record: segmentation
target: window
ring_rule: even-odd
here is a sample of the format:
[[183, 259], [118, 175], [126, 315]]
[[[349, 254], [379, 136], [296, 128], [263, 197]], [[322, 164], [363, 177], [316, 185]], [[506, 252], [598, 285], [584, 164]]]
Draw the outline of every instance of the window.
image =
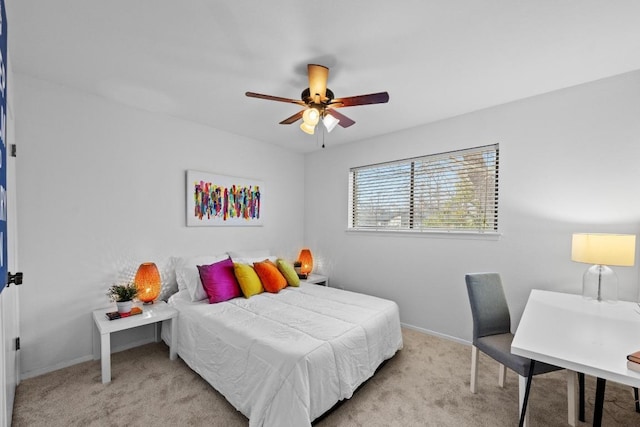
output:
[[349, 228], [357, 230], [440, 231], [496, 232], [498, 225], [498, 182], [499, 148], [495, 145], [486, 146], [355, 168], [350, 169], [349, 192]]

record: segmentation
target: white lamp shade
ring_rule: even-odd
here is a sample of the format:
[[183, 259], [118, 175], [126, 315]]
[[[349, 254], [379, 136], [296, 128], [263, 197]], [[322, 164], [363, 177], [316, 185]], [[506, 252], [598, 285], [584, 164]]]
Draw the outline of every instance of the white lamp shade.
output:
[[593, 264], [613, 266], [633, 266], [635, 261], [635, 247], [636, 235], [610, 234], [600, 234], [574, 233], [572, 239], [572, 260], [578, 262]]
[[327, 113], [323, 119], [323, 123], [329, 133], [334, 129], [339, 122], [339, 120], [333, 116]]

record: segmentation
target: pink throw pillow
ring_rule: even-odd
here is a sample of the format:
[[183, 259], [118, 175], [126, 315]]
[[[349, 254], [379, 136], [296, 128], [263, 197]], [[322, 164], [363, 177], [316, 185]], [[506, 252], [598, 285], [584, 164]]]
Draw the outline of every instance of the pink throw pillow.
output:
[[201, 266], [197, 266], [199, 272], [203, 287], [209, 299], [209, 303], [216, 303], [229, 300], [241, 296], [241, 291], [235, 276], [233, 263], [230, 258], [223, 260], [210, 265]]

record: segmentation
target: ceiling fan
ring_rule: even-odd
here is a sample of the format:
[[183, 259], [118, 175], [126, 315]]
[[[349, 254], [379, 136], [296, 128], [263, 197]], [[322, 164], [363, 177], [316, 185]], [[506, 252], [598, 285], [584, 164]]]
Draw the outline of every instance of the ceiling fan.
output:
[[314, 134], [315, 128], [321, 118], [329, 133], [338, 124], [345, 129], [356, 122], [341, 113], [335, 109], [346, 107], [371, 104], [386, 103], [389, 99], [388, 93], [384, 92], [340, 98], [335, 98], [333, 93], [327, 86], [327, 82], [329, 71], [327, 67], [315, 64], [308, 64], [307, 68], [308, 72], [309, 87], [303, 90], [300, 100], [286, 98], [250, 92], [246, 92], [245, 96], [256, 98], [296, 104], [306, 108], [280, 122], [280, 124], [292, 124], [302, 118], [303, 122], [300, 127], [303, 131], [309, 134]]

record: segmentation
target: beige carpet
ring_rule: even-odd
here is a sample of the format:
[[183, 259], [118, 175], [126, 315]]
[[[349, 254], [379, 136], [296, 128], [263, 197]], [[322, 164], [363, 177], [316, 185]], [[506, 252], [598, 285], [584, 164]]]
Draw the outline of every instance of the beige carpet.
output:
[[[162, 343], [147, 345], [112, 355], [112, 383], [101, 385], [100, 361], [87, 362], [24, 381], [17, 388], [13, 419], [13, 426], [246, 426], [249, 421], [179, 359], [173, 362], [168, 359], [168, 348]], [[516, 375], [509, 371], [504, 390], [497, 386], [497, 364], [482, 354], [480, 360], [479, 393], [469, 393], [470, 347], [410, 330], [403, 329], [405, 347], [347, 401], [316, 423], [317, 427], [344, 426], [516, 426], [518, 421], [517, 404], [518, 385]], [[532, 387], [530, 404], [531, 426], [566, 426], [566, 385], [564, 371], [536, 377]], [[631, 388], [608, 382], [605, 400], [603, 426], [640, 426], [640, 415], [635, 410]], [[587, 376], [587, 424], [592, 420], [595, 380]]]

